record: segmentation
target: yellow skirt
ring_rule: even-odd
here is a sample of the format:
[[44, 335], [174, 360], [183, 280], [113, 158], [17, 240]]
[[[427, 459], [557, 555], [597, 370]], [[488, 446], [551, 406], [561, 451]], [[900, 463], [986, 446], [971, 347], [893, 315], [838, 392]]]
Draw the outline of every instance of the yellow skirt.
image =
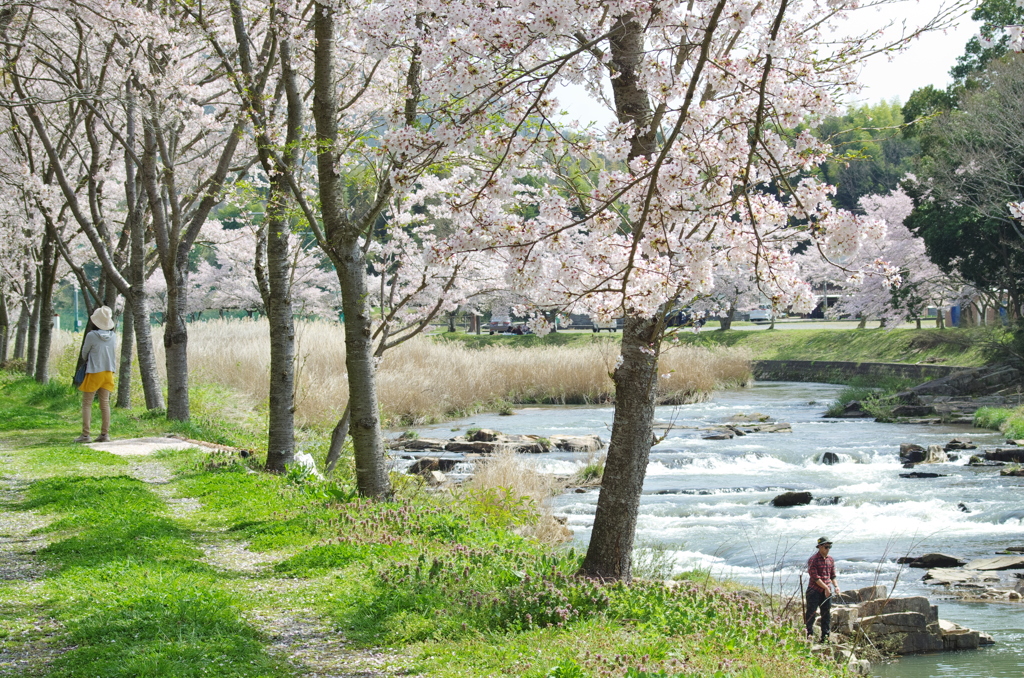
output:
[[113, 372], [109, 371], [94, 373], [87, 373], [84, 380], [78, 389], [83, 392], [95, 392], [99, 389], [102, 388], [112, 392], [115, 390], [114, 377]]

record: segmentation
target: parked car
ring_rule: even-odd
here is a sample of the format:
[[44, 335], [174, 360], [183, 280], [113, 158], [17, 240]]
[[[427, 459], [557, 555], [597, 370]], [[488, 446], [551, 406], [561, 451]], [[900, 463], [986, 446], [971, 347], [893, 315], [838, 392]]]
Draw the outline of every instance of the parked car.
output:
[[754, 322], [761, 321], [769, 321], [773, 318], [773, 313], [770, 306], [764, 305], [752, 310], [749, 313], [749, 320]]
[[592, 331], [595, 333], [605, 330], [612, 332], [617, 331], [619, 326], [617, 318], [604, 322], [593, 320], [592, 323]]
[[510, 319], [506, 317], [507, 318], [498, 318], [492, 319], [488, 325], [489, 334], [503, 333], [511, 331], [513, 326]]

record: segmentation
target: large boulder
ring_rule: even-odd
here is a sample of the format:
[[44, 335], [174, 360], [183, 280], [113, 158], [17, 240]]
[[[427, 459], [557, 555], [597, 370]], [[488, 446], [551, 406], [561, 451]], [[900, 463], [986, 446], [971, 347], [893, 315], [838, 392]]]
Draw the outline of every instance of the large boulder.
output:
[[410, 466], [407, 471], [411, 474], [425, 474], [432, 471], [449, 472], [461, 461], [460, 459], [429, 457], [421, 457]]
[[851, 635], [856, 631], [856, 627], [859, 617], [859, 609], [854, 605], [833, 605], [831, 612], [831, 623], [833, 631], [845, 635]]
[[984, 453], [984, 459], [988, 461], [992, 461], [1016, 463], [1024, 463], [1024, 449], [1019, 448], [1009, 449], [998, 448]]
[[914, 613], [920, 615], [923, 620], [922, 625], [938, 622], [938, 614], [937, 607], [930, 604], [928, 598], [921, 596], [914, 597], [877, 599], [863, 602], [857, 605], [862, 619], [874, 617], [887, 617], [907, 613]]
[[935, 414], [936, 412], [935, 407], [931, 405], [900, 405], [892, 409], [891, 414], [895, 417], [922, 417]]
[[834, 452], [829, 451], [822, 454], [820, 459], [820, 463], [826, 465], [833, 465], [839, 463], [840, 459], [838, 455]]
[[476, 442], [493, 442], [498, 440], [502, 435], [500, 432], [489, 429], [482, 428], [470, 432], [467, 438], [469, 441]]
[[900, 460], [905, 463], [919, 463], [924, 461], [927, 456], [927, 450], [923, 447], [919, 445], [907, 443], [900, 444]]
[[800, 506], [810, 504], [813, 499], [812, 493], [806, 491], [796, 492], [786, 492], [777, 496], [770, 502], [773, 507], [787, 507]]
[[926, 616], [917, 612], [902, 612], [869, 616], [859, 618], [859, 628], [869, 635], [885, 635], [897, 633], [905, 634], [916, 633], [926, 633], [928, 624]]
[[884, 585], [876, 585], [857, 589], [843, 591], [839, 594], [835, 596], [835, 601], [840, 604], [859, 603], [884, 598], [887, 594], [887, 587]]
[[551, 444], [556, 448], [564, 451], [575, 452], [586, 452], [584, 453], [596, 452], [603, 448], [605, 444], [597, 434], [578, 436], [562, 435], [554, 435], [549, 437]]
[[945, 647], [944, 643], [940, 634], [936, 633], [910, 633], [902, 636], [902, 644], [898, 652], [903, 655], [942, 651]]
[[917, 557], [912, 557], [907, 561], [901, 558], [898, 562], [906, 562], [910, 567], [930, 569], [933, 568], [956, 568], [965, 565], [966, 561], [947, 554], [937, 553], [930, 553]]

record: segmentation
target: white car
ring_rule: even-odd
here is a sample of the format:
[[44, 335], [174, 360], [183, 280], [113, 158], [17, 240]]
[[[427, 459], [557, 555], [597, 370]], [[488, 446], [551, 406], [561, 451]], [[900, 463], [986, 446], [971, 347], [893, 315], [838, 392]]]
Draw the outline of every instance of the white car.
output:
[[605, 322], [594, 320], [593, 319], [592, 330], [595, 334], [602, 330], [606, 330], [610, 332], [615, 332], [618, 328], [618, 319], [613, 319]]

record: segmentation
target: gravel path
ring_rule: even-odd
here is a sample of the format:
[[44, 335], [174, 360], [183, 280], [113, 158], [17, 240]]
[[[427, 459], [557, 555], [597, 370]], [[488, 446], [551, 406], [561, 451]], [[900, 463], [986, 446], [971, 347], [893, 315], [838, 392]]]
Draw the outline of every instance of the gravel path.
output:
[[[52, 521], [55, 517], [5, 509], [20, 500], [30, 480], [16, 476], [0, 476], [0, 589], [4, 594], [0, 603], [0, 678], [45, 674], [47, 664], [65, 649], [60, 644], [62, 626], [46, 616], [38, 590], [50, 569], [34, 555], [49, 543], [49, 535], [32, 533]], [[262, 606], [247, 613], [245, 618], [267, 638], [267, 652], [283, 658], [295, 668], [297, 675], [312, 678], [383, 678], [412, 675], [403, 665], [406, 659], [394, 652], [355, 648], [325, 620], [297, 603], [298, 609]], [[195, 542], [205, 552], [202, 561], [234, 576], [232, 586], [263, 599], [302, 599], [301, 591], [314, 584], [304, 580], [269, 576], [271, 565], [281, 559], [281, 554], [251, 552], [244, 542], [230, 538], [224, 530], [194, 531]], [[136, 444], [141, 451], [132, 453], [128, 475], [146, 483], [167, 505], [171, 517], [186, 522], [203, 506], [198, 499], [177, 496], [172, 483], [174, 476], [164, 463], [149, 458], [144, 444]], [[11, 451], [0, 448], [0, 468], [10, 467]]]

